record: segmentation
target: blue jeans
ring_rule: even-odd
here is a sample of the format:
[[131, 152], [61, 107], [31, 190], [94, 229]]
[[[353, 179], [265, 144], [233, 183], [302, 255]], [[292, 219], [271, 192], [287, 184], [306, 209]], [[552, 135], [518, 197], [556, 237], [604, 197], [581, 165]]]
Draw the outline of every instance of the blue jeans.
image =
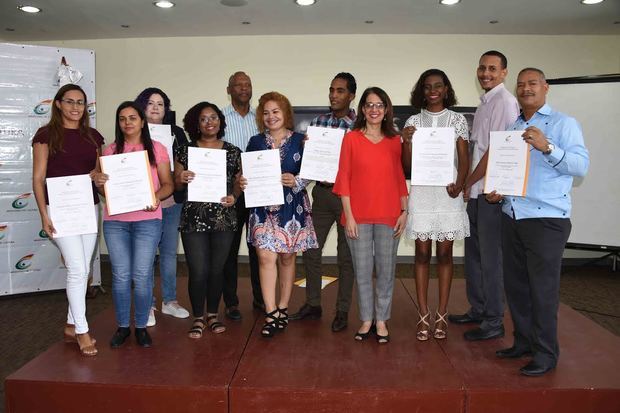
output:
[[165, 303], [176, 300], [177, 253], [179, 236], [178, 228], [183, 204], [175, 204], [167, 208], [162, 208], [162, 228], [161, 239], [159, 242], [159, 262], [162, 299]]
[[142, 221], [128, 222], [108, 220], [103, 222], [103, 231], [111, 263], [112, 273], [112, 290], [118, 327], [130, 327], [131, 296], [132, 282], [134, 288], [135, 328], [145, 328], [152, 302], [153, 278], [153, 262], [161, 233], [162, 221], [158, 219], [151, 219]]

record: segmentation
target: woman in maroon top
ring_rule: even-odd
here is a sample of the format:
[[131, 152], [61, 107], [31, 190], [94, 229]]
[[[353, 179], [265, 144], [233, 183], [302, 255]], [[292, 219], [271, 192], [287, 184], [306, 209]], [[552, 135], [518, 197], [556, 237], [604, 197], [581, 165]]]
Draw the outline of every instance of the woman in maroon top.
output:
[[[343, 140], [340, 156], [339, 169], [333, 192], [341, 197], [343, 208], [342, 223], [352, 255], [357, 288], [360, 317], [362, 324], [355, 335], [355, 340], [363, 340], [368, 337], [375, 323], [377, 341], [381, 344], [389, 342], [387, 321], [390, 317], [394, 279], [396, 256], [399, 239], [406, 225], [408, 191], [401, 163], [401, 140], [394, 126], [392, 104], [387, 94], [377, 86], [365, 90], [359, 102], [358, 115], [352, 131], [346, 134]], [[376, 288], [373, 288], [372, 272], [376, 266]]]
[[[97, 354], [96, 341], [90, 336], [85, 314], [86, 310], [85, 296], [92, 259], [97, 240], [97, 233], [54, 238], [55, 230], [47, 208], [48, 200], [46, 188], [46, 178], [88, 174], [94, 177], [98, 158], [104, 139], [95, 129], [89, 127], [89, 116], [86, 110], [87, 98], [80, 86], [69, 84], [60, 88], [53, 100], [50, 122], [38, 130], [33, 139], [33, 189], [39, 210], [43, 229], [60, 250], [67, 268], [67, 284], [66, 289], [69, 308], [64, 334], [65, 342], [78, 343], [82, 356], [93, 356]], [[93, 184], [94, 203], [98, 204], [99, 200], [96, 189]], [[96, 212], [98, 207], [94, 205]]]

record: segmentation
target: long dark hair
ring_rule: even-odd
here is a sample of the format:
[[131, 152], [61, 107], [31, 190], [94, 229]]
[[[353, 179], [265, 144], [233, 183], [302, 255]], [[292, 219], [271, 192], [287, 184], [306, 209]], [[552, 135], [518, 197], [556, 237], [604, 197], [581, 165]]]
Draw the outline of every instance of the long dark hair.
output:
[[143, 122], [143, 125], [141, 131], [141, 138], [144, 148], [147, 152], [151, 165], [156, 165], [156, 161], [154, 153], [153, 145], [148, 128], [148, 124], [143, 110], [133, 101], [125, 101], [119, 105], [116, 111], [115, 122], [116, 123], [115, 130], [115, 154], [119, 154], [124, 152], [124, 148], [125, 138], [120, 127], [119, 116], [121, 111], [127, 108], [134, 108]]
[[419, 109], [424, 109], [426, 106], [426, 100], [424, 94], [424, 83], [427, 78], [434, 75], [441, 77], [444, 84], [448, 89], [444, 102], [444, 107], [448, 108], [456, 105], [457, 99], [454, 90], [450, 81], [446, 74], [442, 70], [436, 69], [429, 69], [421, 74], [411, 93], [411, 99], [410, 101], [413, 107]]
[[57, 104], [60, 105], [65, 94], [70, 91], [75, 90], [81, 92], [84, 98], [84, 110], [79, 122], [79, 135], [86, 140], [91, 143], [96, 147], [98, 146], [90, 131], [89, 116], [87, 108], [88, 103], [86, 94], [80, 86], [73, 84], [68, 84], [61, 87], [57, 92], [51, 105], [51, 118], [46, 126], [49, 139], [48, 143], [49, 153], [50, 157], [58, 152], [63, 150], [65, 130], [61, 111]]
[[385, 115], [381, 125], [381, 132], [386, 137], [393, 137], [399, 134], [394, 125], [393, 114], [393, 107], [390, 98], [384, 90], [378, 87], [368, 87], [363, 93], [359, 101], [356, 121], [353, 126], [353, 129], [360, 130], [366, 126], [366, 119], [362, 110], [366, 102], [367, 97], [371, 94], [374, 94], [378, 96], [384, 105], [385, 109]]

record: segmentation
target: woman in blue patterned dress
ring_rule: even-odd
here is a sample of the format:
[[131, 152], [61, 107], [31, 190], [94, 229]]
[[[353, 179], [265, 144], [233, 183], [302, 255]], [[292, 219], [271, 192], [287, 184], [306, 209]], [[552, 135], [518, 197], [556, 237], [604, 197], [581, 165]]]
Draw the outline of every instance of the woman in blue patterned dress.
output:
[[[287, 311], [295, 276], [295, 262], [296, 254], [311, 248], [319, 248], [312, 222], [310, 202], [305, 188], [309, 181], [302, 180], [299, 176], [303, 151], [303, 135], [293, 132], [293, 114], [291, 105], [286, 97], [275, 91], [262, 95], [256, 112], [257, 124], [261, 133], [250, 138], [246, 152], [273, 149], [279, 149], [280, 153], [284, 199], [284, 205], [250, 208], [248, 242], [256, 247], [259, 260], [259, 272], [262, 292], [265, 304], [265, 323], [260, 333], [265, 337], [272, 337], [277, 330], [282, 330], [289, 324]], [[276, 287], [279, 272], [280, 297], [276, 305]], [[244, 190], [248, 180], [242, 177], [241, 185]]]

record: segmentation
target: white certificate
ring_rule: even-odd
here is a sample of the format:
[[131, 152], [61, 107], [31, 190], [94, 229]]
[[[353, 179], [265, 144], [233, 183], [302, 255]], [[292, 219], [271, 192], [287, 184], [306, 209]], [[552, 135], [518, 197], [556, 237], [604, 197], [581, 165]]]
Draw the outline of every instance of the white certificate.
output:
[[338, 170], [341, 145], [346, 130], [342, 129], [308, 126], [307, 133], [308, 139], [305, 143], [303, 157], [300, 172], [300, 177], [307, 179], [320, 181], [334, 183]]
[[277, 149], [259, 151], [245, 152], [241, 154], [243, 175], [248, 182], [244, 192], [246, 208], [252, 207], [271, 206], [280, 205], [284, 204], [283, 186], [281, 179], [280, 151]]
[[102, 171], [110, 177], [104, 186], [107, 210], [109, 215], [113, 215], [142, 210], [148, 206], [153, 206], [156, 202], [148, 157], [146, 150], [127, 153], [104, 156], [100, 157], [100, 163]]
[[494, 191], [502, 195], [525, 196], [529, 169], [529, 144], [523, 140], [522, 135], [525, 131], [494, 131], [490, 132], [489, 154], [484, 187], [484, 193], [489, 193]]
[[222, 198], [227, 195], [226, 186], [226, 151], [221, 149], [212, 149], [206, 148], [188, 147], [188, 170], [195, 173], [194, 179], [188, 184], [188, 196], [187, 200], [193, 202], [209, 202], [220, 203]]
[[91, 177], [87, 174], [61, 177], [47, 178], [46, 183], [49, 202], [49, 212], [52, 223], [56, 232], [53, 236], [55, 238], [77, 235], [98, 233], [98, 225], [95, 210]]
[[173, 147], [174, 137], [172, 134], [170, 125], [160, 124], [153, 124], [149, 123], [148, 126], [151, 138], [165, 146], [170, 162], [170, 166], [172, 171], [174, 171], [174, 160]]
[[412, 160], [411, 185], [432, 186], [446, 186], [454, 181], [455, 128], [451, 127], [443, 128], [417, 128], [412, 139]]

